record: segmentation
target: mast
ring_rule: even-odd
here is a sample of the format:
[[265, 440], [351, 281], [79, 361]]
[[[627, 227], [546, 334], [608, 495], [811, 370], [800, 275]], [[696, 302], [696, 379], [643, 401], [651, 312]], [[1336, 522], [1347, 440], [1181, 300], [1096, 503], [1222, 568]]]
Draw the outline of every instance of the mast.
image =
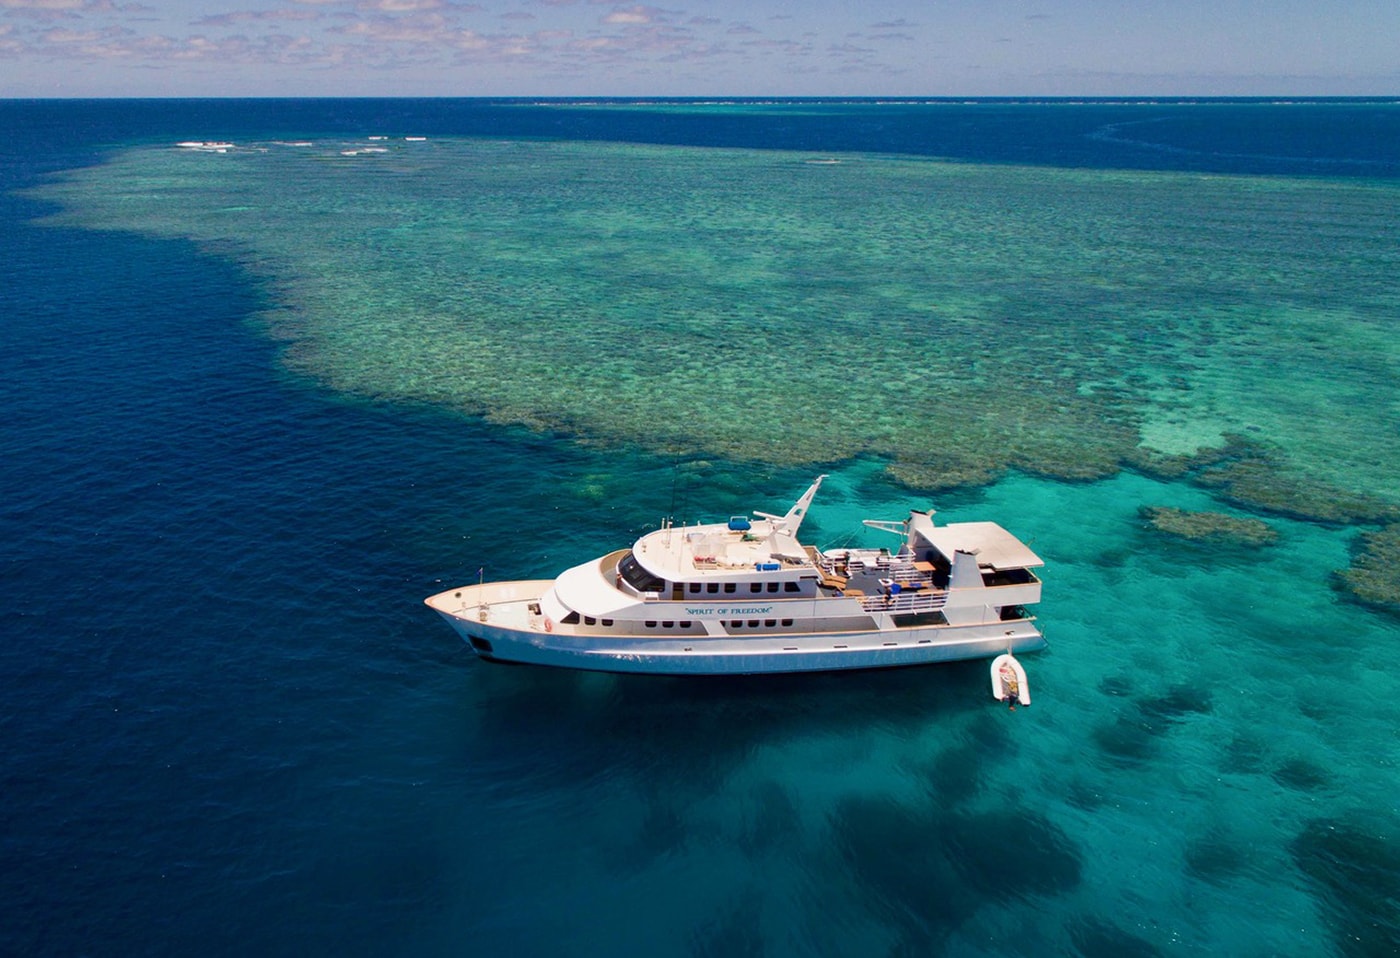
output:
[[789, 535], [796, 536], [806, 512], [827, 475], [823, 474], [818, 476], [814, 482], [808, 489], [794, 504], [784, 517], [779, 521]]

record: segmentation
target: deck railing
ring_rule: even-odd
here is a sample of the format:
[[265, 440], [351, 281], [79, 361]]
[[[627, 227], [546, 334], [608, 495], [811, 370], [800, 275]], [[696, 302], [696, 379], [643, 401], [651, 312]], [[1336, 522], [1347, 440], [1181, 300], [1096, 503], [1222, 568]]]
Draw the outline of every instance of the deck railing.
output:
[[921, 590], [913, 590], [890, 594], [883, 594], [861, 597], [862, 610], [869, 612], [886, 612], [898, 614], [913, 614], [939, 611], [947, 604], [948, 592]]

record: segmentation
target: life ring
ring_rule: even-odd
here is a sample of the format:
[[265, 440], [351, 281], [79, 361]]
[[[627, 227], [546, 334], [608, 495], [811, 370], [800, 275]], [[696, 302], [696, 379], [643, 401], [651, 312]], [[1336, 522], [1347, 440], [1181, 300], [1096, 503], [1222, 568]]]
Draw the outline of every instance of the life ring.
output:
[[548, 632], [552, 632], [554, 627], [551, 619], [545, 616], [545, 630]]

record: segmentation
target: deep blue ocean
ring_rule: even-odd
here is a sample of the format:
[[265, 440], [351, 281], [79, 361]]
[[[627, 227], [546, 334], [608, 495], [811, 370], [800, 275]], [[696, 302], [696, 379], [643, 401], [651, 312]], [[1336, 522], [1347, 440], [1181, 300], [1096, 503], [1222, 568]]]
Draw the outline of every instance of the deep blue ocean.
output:
[[[1264, 717], [1251, 735], [1234, 726], [1228, 684], [1204, 680], [1143, 696], [1109, 678], [1077, 685], [1071, 653], [1112, 656], [1112, 605], [1082, 606], [1075, 597], [1132, 590], [1131, 547], [1057, 577], [1052, 557], [1042, 618], [1052, 650], [1027, 662], [1038, 704], [1013, 716], [991, 706], [984, 663], [858, 674], [706, 680], [588, 675], [482, 664], [422, 603], [423, 596], [477, 577], [537, 578], [625, 544], [676, 506], [675, 460], [645, 450], [494, 423], [441, 408], [338, 394], [282, 364], [279, 343], [252, 320], [277, 293], [230, 258], [189, 242], [37, 224], [53, 207], [21, 192], [131, 144], [362, 135], [389, 126], [433, 137], [531, 138], [944, 157], [967, 163], [1392, 182], [1400, 177], [1400, 108], [1392, 101], [1014, 102], [661, 104], [450, 100], [3, 101], [0, 105], [0, 588], [3, 754], [0, 758], [0, 953], [18, 955], [255, 954], [471, 955], [1374, 955], [1400, 953], [1400, 840], [1394, 803], [1355, 809], [1303, 735], [1275, 751]], [[1098, 484], [1016, 478], [939, 501], [959, 518], [1004, 520], [1013, 531], [1095, 547], [1078, 518], [1157, 482], [1130, 472]], [[818, 469], [714, 460], [689, 502], [701, 514], [785, 509]], [[1346, 546], [1336, 529], [1280, 519], [1286, 536], [1340, 567]], [[1374, 730], [1376, 793], [1398, 792], [1394, 725]], [[1135, 702], [1138, 725], [1090, 727], [1070, 702]], [[1396, 619], [1353, 609], [1365, 641], [1396, 650]], [[874, 473], [863, 494], [883, 508], [904, 492]], [[1222, 771], [1206, 751], [1193, 742], [1225, 742], [1237, 765]], [[1312, 653], [1288, 646], [1289, 666], [1306, 675]], [[1311, 700], [1311, 720], [1325, 726], [1333, 705]], [[863, 515], [858, 486], [839, 508]], [[1194, 814], [1206, 793], [1219, 818]], [[1048, 797], [1042, 776], [1070, 782]], [[610, 476], [601, 501], [588, 484]]]

